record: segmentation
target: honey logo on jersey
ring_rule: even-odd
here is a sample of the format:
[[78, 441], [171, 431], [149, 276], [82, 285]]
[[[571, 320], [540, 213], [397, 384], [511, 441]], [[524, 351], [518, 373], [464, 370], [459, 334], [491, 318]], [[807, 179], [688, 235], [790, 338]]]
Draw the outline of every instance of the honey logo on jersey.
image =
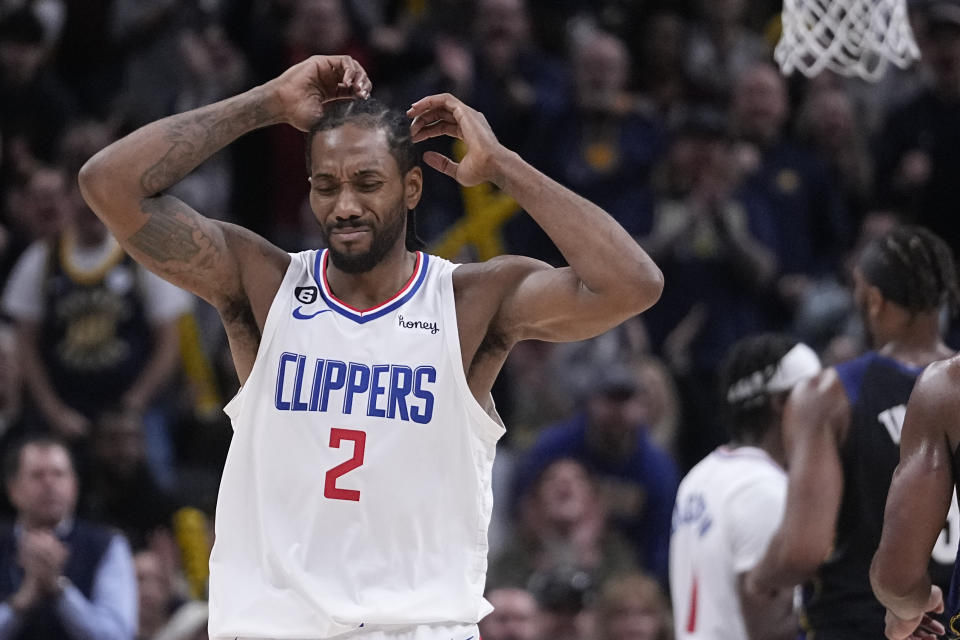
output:
[[438, 323], [436, 321], [430, 322], [415, 320], [406, 320], [403, 315], [398, 315], [398, 326], [407, 329], [420, 329], [427, 330], [432, 334], [438, 333], [439, 329]]

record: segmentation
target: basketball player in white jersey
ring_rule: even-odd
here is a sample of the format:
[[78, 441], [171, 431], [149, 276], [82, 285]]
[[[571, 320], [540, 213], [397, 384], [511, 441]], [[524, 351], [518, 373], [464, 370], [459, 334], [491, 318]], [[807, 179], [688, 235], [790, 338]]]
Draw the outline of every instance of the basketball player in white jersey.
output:
[[782, 412], [790, 388], [820, 371], [820, 360], [808, 346], [776, 333], [746, 337], [733, 346], [725, 362], [721, 385], [732, 442], [715, 450], [695, 466], [680, 484], [674, 514], [670, 550], [670, 579], [677, 639], [744, 640], [767, 640], [796, 638], [798, 629], [792, 610], [792, 589], [774, 594], [757, 594], [746, 588], [746, 574], [756, 565], [781, 521], [788, 480], [782, 468], [783, 448], [780, 432]]
[[[486, 566], [486, 531], [491, 508], [490, 469], [501, 426], [490, 398], [490, 388], [512, 344], [524, 339], [570, 341], [597, 335], [654, 304], [662, 289], [662, 274], [636, 243], [606, 212], [553, 182], [498, 143], [482, 115], [447, 94], [423, 98], [404, 117], [365, 100], [372, 87], [363, 69], [348, 56], [313, 56], [277, 78], [230, 99], [149, 124], [95, 155], [80, 172], [83, 196], [133, 256], [156, 273], [213, 303], [225, 324], [242, 389], [227, 408], [235, 429], [217, 505], [216, 542], [211, 561], [211, 638], [465, 640], [478, 638], [477, 621], [492, 609], [482, 596]], [[205, 218], [164, 191], [229, 142], [254, 129], [282, 122], [308, 132], [309, 201], [329, 248], [290, 255], [247, 230]], [[408, 213], [419, 201], [423, 181], [411, 144], [440, 134], [461, 138], [468, 151], [458, 164], [437, 153], [424, 154], [425, 163], [468, 186], [490, 180], [517, 201], [551, 237], [571, 266], [557, 269], [516, 255], [462, 267], [408, 248], [405, 238]]]

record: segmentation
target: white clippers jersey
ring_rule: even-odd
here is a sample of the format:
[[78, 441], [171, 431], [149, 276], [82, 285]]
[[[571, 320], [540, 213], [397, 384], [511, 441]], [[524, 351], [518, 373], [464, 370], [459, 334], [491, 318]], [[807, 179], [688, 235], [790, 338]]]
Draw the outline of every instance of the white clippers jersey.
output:
[[453, 263], [419, 252], [413, 276], [393, 298], [374, 308], [359, 312], [334, 298], [325, 280], [326, 251], [295, 253], [270, 309], [252, 372], [240, 392], [225, 408], [235, 429], [220, 487], [210, 581], [210, 634], [212, 638], [259, 637], [282, 639], [327, 638], [365, 626], [477, 622], [493, 608], [482, 598], [487, 564], [487, 529], [492, 507], [491, 472], [496, 442], [504, 430], [473, 398], [463, 370], [452, 286]]
[[690, 471], [679, 486], [673, 518], [669, 565], [676, 639], [742, 640], [748, 637], [741, 611], [737, 587], [737, 576], [753, 568], [759, 561], [782, 518], [787, 488], [787, 476], [762, 449], [751, 447], [728, 448], [720, 447], [705, 458]]

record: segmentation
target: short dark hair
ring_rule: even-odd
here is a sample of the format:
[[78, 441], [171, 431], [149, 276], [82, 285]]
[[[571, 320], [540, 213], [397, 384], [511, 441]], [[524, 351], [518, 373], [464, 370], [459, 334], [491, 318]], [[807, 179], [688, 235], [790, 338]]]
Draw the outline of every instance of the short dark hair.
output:
[[[338, 128], [349, 123], [365, 128], [382, 130], [386, 133], [389, 150], [395, 160], [402, 177], [419, 164], [419, 158], [410, 133], [410, 122], [405, 114], [376, 99], [354, 99], [334, 101], [325, 105], [323, 115], [311, 128], [306, 135], [305, 156], [308, 176], [312, 168], [312, 143], [317, 133]], [[416, 216], [415, 209], [408, 210], [405, 245], [409, 251], [423, 249], [425, 245], [416, 233]]]
[[417, 164], [418, 160], [410, 132], [410, 121], [401, 111], [391, 108], [383, 102], [372, 98], [366, 100], [360, 99], [340, 100], [325, 104], [322, 117], [311, 127], [306, 137], [306, 159], [308, 173], [312, 165], [312, 141], [317, 133], [338, 128], [348, 123], [367, 128], [383, 130], [386, 134], [391, 155], [395, 158], [401, 174], [405, 174]]
[[22, 459], [22, 453], [29, 445], [43, 448], [54, 447], [60, 447], [66, 452], [73, 470], [76, 474], [76, 465], [69, 447], [64, 441], [52, 435], [30, 434], [13, 443], [4, 454], [3, 461], [3, 477], [5, 484], [9, 484], [19, 472]]
[[[770, 400], [773, 394], [765, 390], [765, 385], [775, 373], [777, 364], [799, 341], [785, 334], [773, 333], [763, 333], [745, 337], [736, 342], [728, 352], [721, 369], [720, 384], [721, 405], [729, 433], [733, 440], [743, 444], [758, 443], [772, 425], [772, 408]], [[729, 392], [737, 383], [760, 373], [764, 384], [757, 386], [753, 392], [745, 396], [738, 394], [733, 398]]]
[[912, 312], [935, 312], [945, 303], [953, 316], [957, 313], [960, 300], [956, 266], [951, 248], [939, 237], [924, 227], [905, 225], [896, 227], [868, 244], [859, 258], [858, 266], [867, 282], [878, 289], [885, 298]]

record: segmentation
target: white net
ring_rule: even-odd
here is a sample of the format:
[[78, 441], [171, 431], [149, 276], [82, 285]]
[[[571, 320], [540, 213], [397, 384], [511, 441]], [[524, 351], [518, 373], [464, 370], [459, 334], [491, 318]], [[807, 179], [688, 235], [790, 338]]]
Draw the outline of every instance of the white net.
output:
[[877, 81], [882, 75], [890, 62], [903, 69], [920, 56], [909, 24], [905, 0], [784, 0], [782, 14], [782, 34], [773, 55], [785, 75], [797, 70], [810, 78], [827, 69], [846, 76], [858, 76], [869, 81]]

